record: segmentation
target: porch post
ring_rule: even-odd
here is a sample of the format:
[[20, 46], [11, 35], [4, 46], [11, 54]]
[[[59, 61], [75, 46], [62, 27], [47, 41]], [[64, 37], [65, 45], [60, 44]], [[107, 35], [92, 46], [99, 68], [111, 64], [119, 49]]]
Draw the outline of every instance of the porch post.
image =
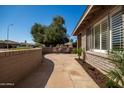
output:
[[80, 32], [77, 36], [77, 48], [80, 48], [81, 46], [81, 36]]

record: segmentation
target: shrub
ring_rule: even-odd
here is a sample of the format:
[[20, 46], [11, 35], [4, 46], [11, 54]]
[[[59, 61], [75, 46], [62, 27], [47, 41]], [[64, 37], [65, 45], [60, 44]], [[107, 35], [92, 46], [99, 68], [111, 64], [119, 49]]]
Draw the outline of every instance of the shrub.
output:
[[80, 55], [81, 56], [83, 51], [85, 50], [81, 48], [76, 48], [72, 51], [76, 54], [77, 54], [79, 59], [80, 59]]
[[[115, 69], [113, 69], [107, 72], [109, 74], [107, 74], [110, 79], [111, 80], [109, 80], [107, 85], [109, 85], [109, 87], [112, 87], [116, 85], [116, 86], [120, 84], [119, 83], [123, 86], [121, 87], [124, 87], [124, 49], [116, 49], [108, 51], [108, 55], [111, 60], [110, 62], [114, 64], [115, 65]], [[114, 83], [111, 82], [114, 81]]]

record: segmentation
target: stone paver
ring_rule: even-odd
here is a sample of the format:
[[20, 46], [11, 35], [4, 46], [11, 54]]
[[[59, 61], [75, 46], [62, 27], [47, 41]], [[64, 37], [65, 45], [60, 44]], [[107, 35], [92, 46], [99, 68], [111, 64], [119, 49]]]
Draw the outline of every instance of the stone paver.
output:
[[29, 76], [25, 79], [18, 83], [16, 87], [38, 87], [55, 88], [86, 88], [95, 88], [99, 87], [87, 73], [82, 67], [75, 59], [77, 56], [73, 54], [46, 54], [45, 57], [44, 61], [41, 66], [40, 66]]

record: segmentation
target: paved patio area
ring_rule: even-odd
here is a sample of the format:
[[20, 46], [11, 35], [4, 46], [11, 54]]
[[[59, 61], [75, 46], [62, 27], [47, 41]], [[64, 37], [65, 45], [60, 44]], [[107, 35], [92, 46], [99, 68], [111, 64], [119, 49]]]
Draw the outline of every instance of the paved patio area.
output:
[[73, 54], [48, 54], [44, 56], [44, 58], [43, 63], [36, 68], [29, 76], [25, 78], [16, 85], [16, 87], [38, 87], [55, 88], [95, 88], [99, 87], [87, 73], [82, 67], [75, 59], [77, 56]]
[[10, 50], [4, 49], [0, 49], [0, 52], [5, 52]]

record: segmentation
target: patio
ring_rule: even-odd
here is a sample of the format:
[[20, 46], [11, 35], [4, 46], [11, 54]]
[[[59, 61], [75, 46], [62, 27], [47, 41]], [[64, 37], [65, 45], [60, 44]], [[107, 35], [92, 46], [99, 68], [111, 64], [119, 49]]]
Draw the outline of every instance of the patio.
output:
[[94, 81], [82, 67], [75, 59], [77, 56], [74, 54], [59, 54], [54, 53], [50, 54], [46, 54], [44, 57], [42, 64], [37, 67], [32, 73], [25, 78], [19, 82], [18, 83], [15, 87], [32, 87], [35, 88], [33, 87], [41, 88], [39, 87], [54, 88], [95, 88], [99, 87]]

